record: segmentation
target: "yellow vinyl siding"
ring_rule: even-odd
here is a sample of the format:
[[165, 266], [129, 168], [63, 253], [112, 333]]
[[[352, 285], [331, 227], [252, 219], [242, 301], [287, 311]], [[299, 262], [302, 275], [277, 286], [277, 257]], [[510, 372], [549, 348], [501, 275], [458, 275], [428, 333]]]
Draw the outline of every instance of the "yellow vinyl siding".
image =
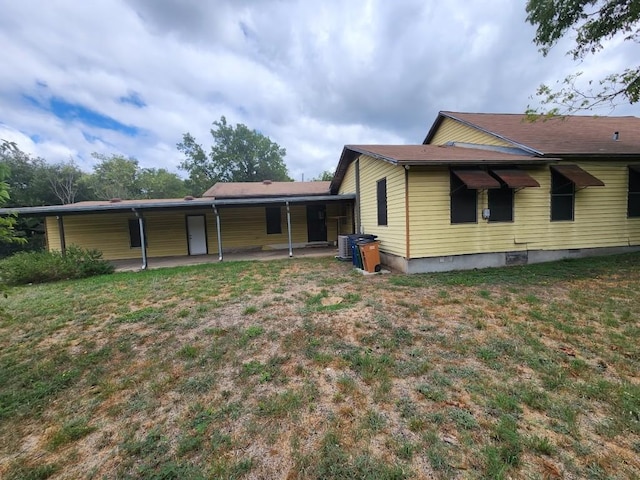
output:
[[356, 163], [355, 161], [349, 165], [341, 183], [339, 190], [339, 194], [343, 194], [356, 193], [355, 171]]
[[[404, 169], [362, 154], [360, 158], [360, 185], [361, 207], [361, 222], [364, 233], [378, 235], [381, 242], [380, 251], [402, 256], [406, 256], [406, 239], [405, 190]], [[387, 182], [387, 226], [377, 226], [377, 181], [385, 178]]]
[[[128, 220], [137, 218], [133, 214], [123, 212], [85, 215], [71, 215], [63, 217], [65, 240], [67, 246], [75, 245], [84, 248], [101, 250], [105, 259], [112, 260], [138, 258], [142, 255], [140, 248], [130, 248]], [[211, 209], [189, 211], [158, 211], [142, 213], [145, 220], [147, 247], [147, 254], [150, 258], [159, 257], [188, 255], [188, 246], [186, 220], [186, 215], [205, 215], [208, 250], [208, 254], [218, 254], [216, 219]], [[286, 207], [281, 205], [281, 234], [270, 235], [266, 234], [266, 216], [265, 207], [236, 207], [218, 208], [220, 213], [223, 251], [228, 250], [248, 248], [271, 248], [288, 243]], [[292, 243], [306, 243], [308, 239], [306, 205], [291, 205]], [[46, 217], [47, 246], [51, 250], [60, 250], [60, 237], [56, 217]], [[338, 204], [328, 204], [327, 209], [327, 241], [337, 241], [337, 217], [340, 212]]]
[[445, 168], [433, 169], [411, 169], [409, 175], [410, 211], [411, 226], [410, 235], [411, 258], [526, 250], [554, 250], [617, 246], [639, 243], [640, 230], [640, 219], [627, 219], [627, 169], [624, 163], [577, 163], [605, 183], [606, 187], [590, 187], [580, 190], [576, 194], [574, 221], [550, 222], [550, 175], [548, 166], [527, 168], [527, 172], [540, 183], [541, 188], [524, 188], [514, 194], [514, 221], [506, 223], [488, 222], [480, 217], [482, 209], [487, 207], [487, 191], [479, 191], [478, 202], [477, 223], [451, 225], [450, 218], [449, 170]]
[[60, 242], [60, 238], [58, 224], [56, 217], [45, 217], [45, 236], [46, 246], [49, 251], [60, 251], [61, 247]]
[[581, 167], [604, 182], [605, 187], [587, 187], [576, 192], [575, 198], [574, 221], [550, 222], [550, 175], [546, 176], [544, 184], [540, 182], [547, 195], [546, 204], [547, 222], [536, 231], [530, 229], [525, 239], [528, 243], [529, 249], [540, 249], [549, 250], [563, 248], [585, 248], [619, 246], [636, 244], [640, 226], [638, 219], [627, 219], [628, 170], [625, 162], [575, 162]]
[[[288, 240], [286, 206], [281, 206], [281, 218], [282, 234], [266, 234], [266, 218], [265, 207], [219, 208], [221, 220], [222, 244], [223, 251], [230, 248], [265, 247], [287, 244]], [[307, 217], [306, 205], [290, 205], [291, 219], [292, 243], [304, 243], [308, 242]], [[339, 213], [339, 207], [335, 204], [327, 204], [326, 209], [327, 241], [337, 241], [337, 223], [335, 219]]]
[[461, 142], [496, 146], [513, 147], [513, 145], [492, 135], [449, 118], [444, 118], [436, 132], [430, 143], [436, 145], [442, 145], [448, 142]]
[[[67, 246], [75, 245], [84, 248], [101, 250], [105, 259], [112, 260], [134, 258], [141, 256], [141, 251], [139, 247], [130, 247], [128, 221], [136, 218], [134, 214], [124, 213], [105, 213], [106, 214], [71, 215], [63, 217], [65, 240]], [[152, 257], [188, 255], [185, 212], [145, 212], [143, 216], [145, 223], [147, 246], [147, 256]], [[202, 211], [189, 212], [189, 215], [206, 215], [209, 252], [217, 252], [217, 244], [214, 219], [212, 213], [202, 209]], [[56, 217], [47, 217], [47, 242], [50, 250], [60, 250], [60, 241]]]

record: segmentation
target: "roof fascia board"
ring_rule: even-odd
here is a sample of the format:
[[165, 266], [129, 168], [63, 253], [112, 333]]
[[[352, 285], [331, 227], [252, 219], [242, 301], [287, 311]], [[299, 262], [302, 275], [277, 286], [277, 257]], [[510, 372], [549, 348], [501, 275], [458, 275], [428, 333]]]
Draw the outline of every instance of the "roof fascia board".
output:
[[444, 116], [442, 111], [441, 110], [429, 130], [425, 138], [422, 143], [425, 144], [429, 144], [444, 119]]
[[375, 159], [381, 160], [392, 164], [393, 165], [397, 165], [399, 164], [397, 160], [391, 157], [385, 156], [385, 155], [369, 151], [364, 149], [353, 147], [348, 147], [353, 151], [357, 152], [361, 154], [369, 156]]
[[339, 190], [340, 186], [348, 168], [355, 158], [354, 152], [346, 145], [345, 145], [342, 152], [337, 166], [329, 187], [329, 191], [333, 194], [337, 194]]
[[330, 185], [330, 191], [333, 195], [337, 193], [348, 168], [349, 165], [357, 158], [358, 154], [362, 155], [366, 155], [376, 159], [382, 160], [393, 165], [398, 165], [396, 160], [386, 156], [365, 150], [352, 145], [345, 145], [333, 178]]

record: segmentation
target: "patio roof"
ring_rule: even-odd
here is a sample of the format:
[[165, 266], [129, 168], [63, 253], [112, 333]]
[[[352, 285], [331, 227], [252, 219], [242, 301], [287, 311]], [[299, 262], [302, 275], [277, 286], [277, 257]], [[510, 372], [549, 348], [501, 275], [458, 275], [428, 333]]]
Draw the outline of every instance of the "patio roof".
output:
[[86, 213], [103, 213], [129, 211], [167, 210], [222, 207], [270, 205], [277, 204], [284, 205], [288, 204], [323, 203], [350, 200], [355, 199], [355, 194], [349, 195], [315, 195], [276, 197], [231, 198], [225, 199], [210, 198], [160, 199], [138, 200], [98, 201], [79, 202], [71, 204], [28, 207], [0, 208], [0, 215], [8, 215], [15, 214], [29, 216], [74, 215]]

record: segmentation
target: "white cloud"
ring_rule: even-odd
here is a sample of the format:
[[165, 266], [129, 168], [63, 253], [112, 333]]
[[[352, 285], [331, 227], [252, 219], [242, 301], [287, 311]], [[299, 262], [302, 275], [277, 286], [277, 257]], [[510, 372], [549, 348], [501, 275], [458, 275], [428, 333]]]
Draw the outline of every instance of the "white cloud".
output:
[[[286, 160], [293, 178], [310, 177], [334, 168], [345, 143], [420, 143], [439, 110], [523, 112], [540, 82], [552, 83], [579, 68], [599, 76], [632, 64], [633, 52], [628, 44], [610, 44], [605, 55], [576, 66], [564, 53], [570, 46], [565, 40], [544, 59], [532, 42], [534, 29], [525, 22], [524, 0], [426, 2], [419, 0], [349, 2], [338, 0], [311, 3], [301, 0], [220, 0], [206, 3], [198, 0], [105, 0], [81, 3], [64, 0], [54, 2], [0, 0], [0, 42], [3, 46], [3, 67], [0, 71], [0, 134], [16, 140], [22, 149], [55, 163], [72, 155], [83, 169], [92, 168], [91, 152], [120, 153], [138, 158], [142, 166], [164, 167], [175, 171], [182, 157], [175, 147], [184, 132], [191, 132], [201, 144], [209, 145], [211, 123], [224, 114], [231, 123], [243, 123], [265, 134], [288, 150]], [[45, 103], [53, 96], [90, 109], [141, 131], [139, 137], [84, 125], [79, 121], [64, 121], [24, 99], [27, 95]], [[133, 92], [145, 103], [144, 109], [119, 100]], [[634, 113], [628, 105], [615, 112], [621, 114]]]

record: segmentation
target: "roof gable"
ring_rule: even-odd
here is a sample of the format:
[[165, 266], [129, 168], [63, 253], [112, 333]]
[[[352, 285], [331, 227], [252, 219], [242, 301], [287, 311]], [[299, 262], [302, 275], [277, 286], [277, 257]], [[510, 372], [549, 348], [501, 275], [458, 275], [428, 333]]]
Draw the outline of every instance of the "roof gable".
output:
[[[562, 116], [532, 120], [525, 114], [464, 113], [441, 111], [423, 142], [430, 143], [444, 119], [449, 118], [493, 136], [498, 139], [507, 141], [516, 147], [537, 155], [552, 155], [569, 156], [573, 155], [594, 156], [617, 156], [640, 155], [640, 118], [631, 116], [619, 117], [593, 116]], [[614, 133], [618, 132], [617, 141]]]

